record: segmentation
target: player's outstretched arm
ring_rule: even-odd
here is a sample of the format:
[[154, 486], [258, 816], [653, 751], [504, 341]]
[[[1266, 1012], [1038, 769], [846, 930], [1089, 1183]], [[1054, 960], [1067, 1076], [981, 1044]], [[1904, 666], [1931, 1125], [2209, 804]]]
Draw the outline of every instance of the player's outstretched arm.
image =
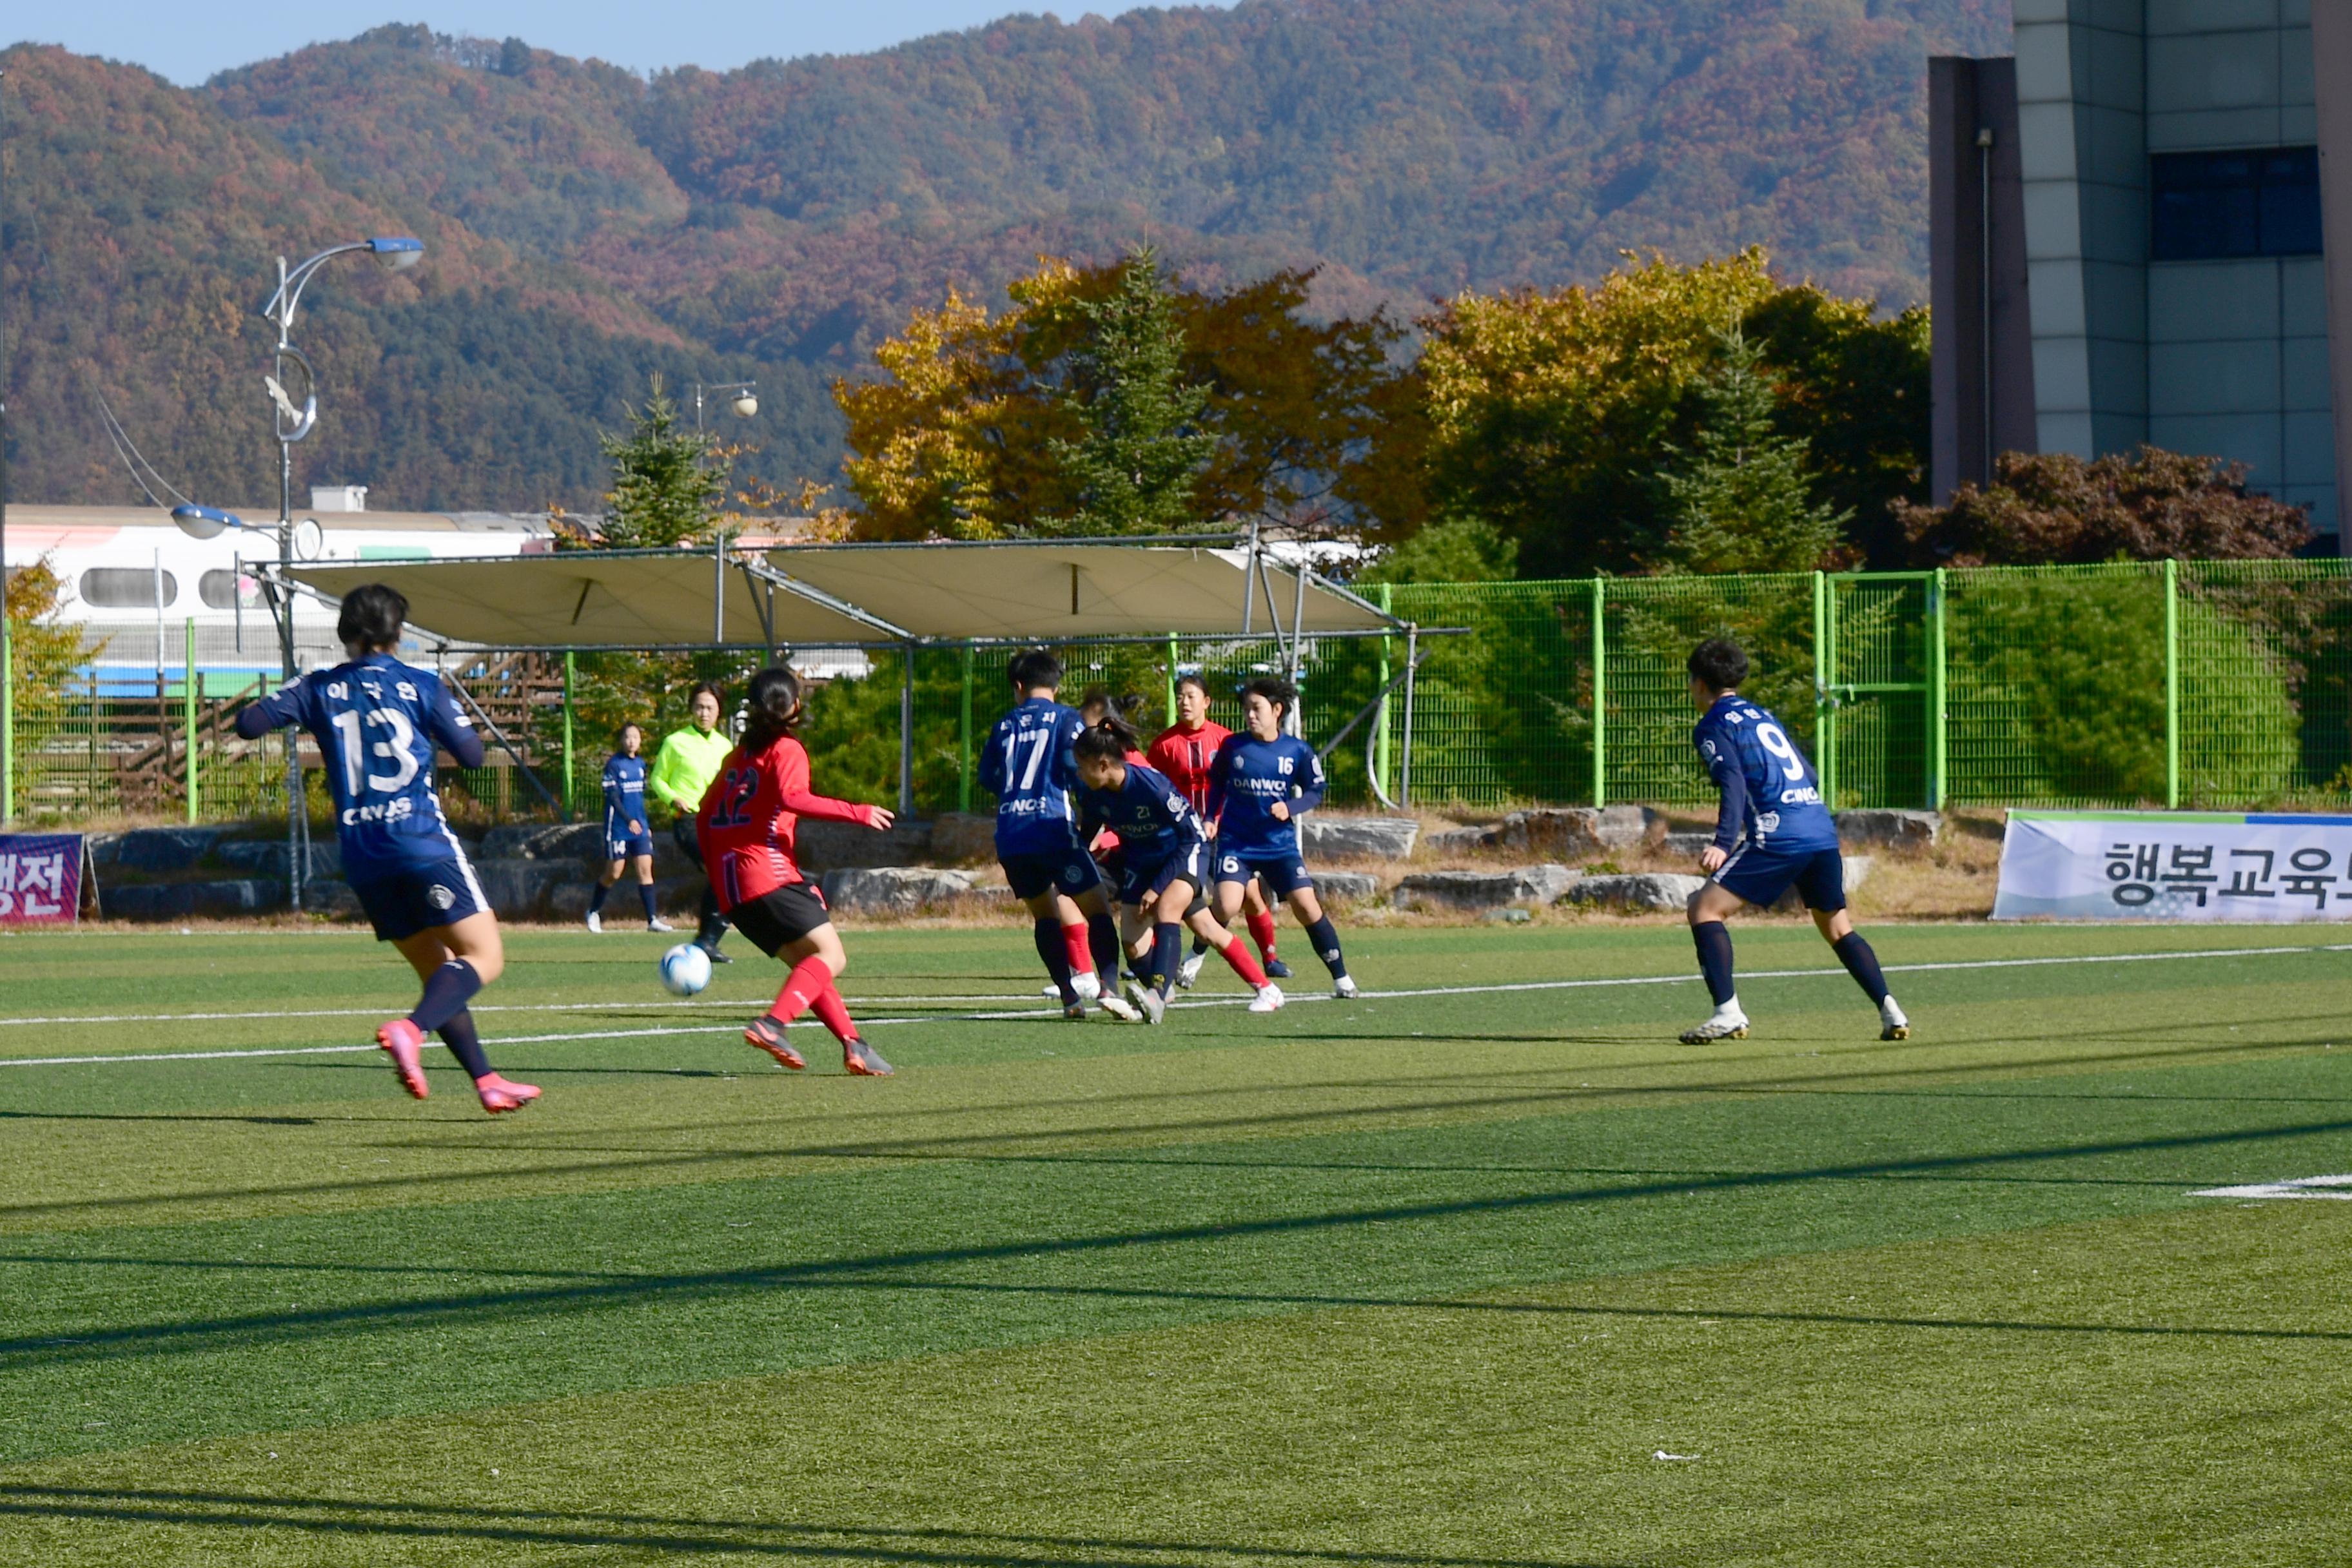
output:
[[301, 718], [302, 698], [307, 678], [299, 678], [284, 687], [241, 708], [235, 716], [234, 724], [238, 735], [246, 740], [257, 739], [269, 731], [299, 722]]

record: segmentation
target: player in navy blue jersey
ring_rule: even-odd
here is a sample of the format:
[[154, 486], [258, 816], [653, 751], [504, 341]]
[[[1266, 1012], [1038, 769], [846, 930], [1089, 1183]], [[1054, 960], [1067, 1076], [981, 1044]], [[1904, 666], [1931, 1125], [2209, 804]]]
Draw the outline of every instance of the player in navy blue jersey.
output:
[[1136, 736], [1123, 725], [1087, 729], [1073, 745], [1079, 779], [1082, 833], [1106, 827], [1118, 837], [1122, 938], [1132, 951], [1150, 921], [1150, 957], [1138, 963], [1139, 982], [1129, 997], [1150, 1022], [1160, 1023], [1181, 966], [1183, 930], [1188, 927], [1220, 951], [1257, 994], [1249, 1010], [1270, 1014], [1285, 1001], [1245, 945], [1216, 921], [1202, 898], [1210, 868], [1204, 826], [1183, 795], [1169, 779], [1134, 756]]
[[979, 759], [979, 780], [1000, 798], [993, 838], [1009, 886], [1033, 914], [1035, 947], [1055, 985], [1066, 1018], [1083, 1019], [1089, 1000], [1124, 1021], [1139, 1016], [1116, 991], [1121, 947], [1097, 867], [1078, 837], [1071, 795], [1077, 783], [1072, 748], [1084, 725], [1076, 710], [1055, 700], [1064, 674], [1059, 658], [1041, 648], [1016, 654], [1007, 669], [1017, 705], [995, 724]]
[[1319, 757], [1304, 741], [1283, 732], [1284, 720], [1296, 703], [1296, 690], [1287, 680], [1260, 676], [1244, 687], [1244, 728], [1222, 743], [1211, 770], [1210, 794], [1219, 922], [1229, 925], [1242, 908], [1244, 889], [1254, 877], [1263, 881], [1269, 896], [1287, 901], [1333, 978], [1335, 997], [1351, 999], [1359, 991], [1348, 972], [1337, 931], [1324, 910], [1300, 854], [1296, 816], [1319, 805], [1327, 785]]
[[591, 931], [602, 931], [602, 909], [626, 867], [635, 868], [647, 931], [667, 931], [675, 929], [659, 918], [654, 886], [653, 847], [646, 805], [646, 768], [642, 756], [643, 731], [632, 721], [623, 725], [617, 738], [618, 749], [604, 766], [602, 783], [604, 808], [604, 834], [607, 865], [592, 898], [584, 921]]
[[423, 997], [409, 1016], [386, 1021], [375, 1033], [407, 1092], [421, 1100], [430, 1092], [420, 1058], [424, 1034], [436, 1031], [471, 1077], [486, 1111], [515, 1110], [541, 1095], [538, 1088], [501, 1079], [486, 1058], [467, 1003], [503, 970], [502, 944], [495, 914], [443, 812], [433, 784], [436, 748], [446, 749], [461, 766], [478, 767], [485, 758], [482, 743], [438, 677], [394, 658], [408, 607], [404, 596], [383, 584], [366, 584], [343, 598], [337, 628], [350, 657], [345, 664], [300, 678], [236, 713], [237, 733], [251, 740], [272, 729], [299, 724], [317, 740], [337, 815], [344, 875], [381, 940], [394, 943], [424, 981]]
[[1688, 900], [1687, 911], [1700, 965], [1717, 1010], [1707, 1021], [1681, 1034], [1685, 1044], [1747, 1037], [1749, 1023], [1735, 994], [1732, 945], [1725, 921], [1743, 901], [1767, 908], [1794, 886], [1822, 934], [1879, 1010], [1883, 1040], [1908, 1038], [1908, 1019], [1889, 994], [1875, 952], [1853, 927], [1846, 905], [1836, 826], [1811, 765], [1773, 714], [1738, 695], [1749, 672], [1748, 656], [1729, 640], [1711, 639], [1695, 649], [1688, 661], [1691, 697], [1703, 714], [1692, 738], [1720, 794], [1717, 833], [1700, 858], [1709, 879]]

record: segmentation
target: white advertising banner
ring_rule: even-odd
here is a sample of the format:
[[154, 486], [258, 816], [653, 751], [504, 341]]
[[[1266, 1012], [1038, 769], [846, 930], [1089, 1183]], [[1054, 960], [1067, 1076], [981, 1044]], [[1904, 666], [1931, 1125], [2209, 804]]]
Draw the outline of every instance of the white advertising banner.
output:
[[2352, 816], [2132, 812], [2077, 813], [2011, 811], [2008, 816], [1993, 918], [2266, 923], [2352, 921]]

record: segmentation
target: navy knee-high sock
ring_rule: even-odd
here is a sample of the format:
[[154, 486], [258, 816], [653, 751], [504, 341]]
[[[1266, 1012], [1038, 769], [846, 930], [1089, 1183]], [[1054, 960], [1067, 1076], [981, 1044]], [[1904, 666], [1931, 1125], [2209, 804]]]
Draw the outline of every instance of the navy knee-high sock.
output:
[[1183, 929], [1178, 922], [1163, 921], [1155, 924], [1151, 964], [1154, 983], [1163, 997], [1171, 990], [1181, 963]]
[[1115, 992], [1122, 965], [1124, 948], [1119, 937], [1116, 921], [1108, 914], [1087, 916], [1088, 941], [1097, 973], [1107, 994]]
[[438, 1031], [454, 1056], [470, 1077], [478, 1081], [493, 1072], [483, 1050], [478, 1031], [468, 1011], [462, 1009], [440, 1024]]
[[452, 958], [426, 978], [420, 1001], [408, 1018], [420, 1031], [428, 1033], [439, 1030], [446, 1020], [463, 1011], [472, 995], [478, 992], [483, 984], [478, 972], [466, 960]]
[[1328, 916], [1325, 914], [1305, 927], [1311, 945], [1335, 980], [1346, 977], [1348, 973], [1338, 933]]
[[639, 883], [639, 891], [646, 919], [649, 925], [657, 918], [657, 904], [656, 889], [652, 883]]
[[592, 895], [592, 899], [588, 910], [589, 914], [596, 914], [601, 912], [612, 890], [612, 884], [599, 882]]
[[1721, 920], [1695, 923], [1691, 928], [1700, 966], [1712, 999], [1717, 1008], [1735, 1000], [1733, 948], [1727, 926]]
[[1072, 972], [1066, 945], [1062, 938], [1059, 920], [1052, 915], [1035, 919], [1034, 931], [1036, 949], [1065, 1005], [1076, 1000], [1071, 985]]
[[1836, 954], [1874, 1005], [1883, 1004], [1888, 994], [1888, 988], [1874, 951], [1859, 932], [1850, 932], [1832, 944]]

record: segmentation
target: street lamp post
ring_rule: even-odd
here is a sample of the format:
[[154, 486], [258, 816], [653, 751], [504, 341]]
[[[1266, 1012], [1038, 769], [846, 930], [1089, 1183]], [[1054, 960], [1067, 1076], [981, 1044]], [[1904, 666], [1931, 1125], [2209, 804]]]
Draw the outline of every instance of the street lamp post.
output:
[[[330, 247], [289, 268], [284, 256], [278, 258], [278, 287], [259, 312], [278, 329], [271, 373], [263, 378], [273, 406], [273, 432], [279, 447], [280, 508], [276, 528], [280, 572], [269, 591], [278, 624], [282, 679], [290, 683], [299, 673], [289, 572], [296, 558], [297, 531], [292, 507], [291, 449], [315, 428], [318, 414], [316, 374], [309, 361], [290, 342], [290, 331], [303, 289], [324, 263], [341, 256], [367, 253], [387, 270], [404, 270], [423, 258], [424, 243], [411, 237], [380, 237]], [[298, 743], [289, 737], [287, 760], [289, 908], [299, 913], [308, 863], [303, 843], [306, 824]], [[187, 505], [173, 510], [174, 522], [193, 537], [210, 538], [229, 528], [254, 528], [234, 514], [211, 508]], [[289, 388], [299, 375], [299, 402]]]
[[759, 408], [757, 384], [755, 381], [732, 384], [694, 384], [694, 404], [698, 436], [704, 432], [704, 406], [705, 394], [731, 394], [728, 405], [738, 416], [748, 418], [756, 416]]

